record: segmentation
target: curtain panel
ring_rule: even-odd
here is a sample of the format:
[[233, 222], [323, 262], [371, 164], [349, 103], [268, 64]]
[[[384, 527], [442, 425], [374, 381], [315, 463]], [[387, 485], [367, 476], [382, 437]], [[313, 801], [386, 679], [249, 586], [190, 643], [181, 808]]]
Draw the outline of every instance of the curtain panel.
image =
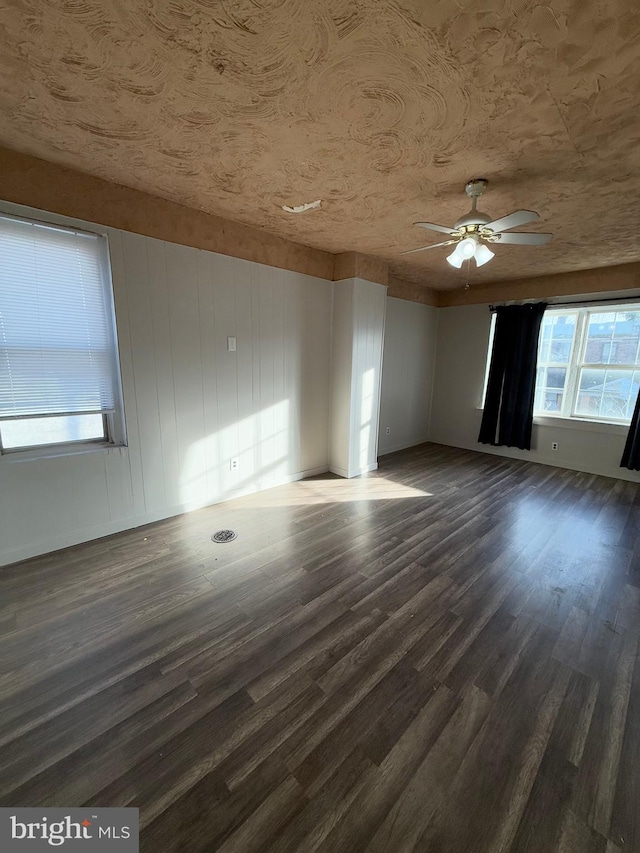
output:
[[496, 446], [507, 446], [527, 450], [531, 449], [531, 440], [539, 331], [547, 303], [501, 306], [496, 311], [497, 315], [485, 403], [478, 442]]
[[620, 467], [625, 467], [631, 470], [635, 470], [640, 471], [640, 394], [639, 392], [636, 402], [620, 465]]

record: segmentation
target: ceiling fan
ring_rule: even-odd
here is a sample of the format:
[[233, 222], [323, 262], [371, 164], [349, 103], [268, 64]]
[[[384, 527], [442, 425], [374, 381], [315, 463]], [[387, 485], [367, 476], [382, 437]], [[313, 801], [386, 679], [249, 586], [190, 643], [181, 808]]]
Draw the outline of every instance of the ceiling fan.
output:
[[552, 235], [548, 233], [503, 233], [510, 229], [539, 219], [539, 213], [527, 210], [519, 210], [494, 220], [487, 214], [477, 210], [477, 200], [486, 188], [488, 181], [484, 179], [472, 179], [465, 185], [465, 192], [472, 200], [472, 209], [457, 221], [452, 228], [427, 222], [415, 222], [414, 225], [450, 235], [449, 240], [400, 253], [410, 254], [444, 246], [455, 245], [455, 250], [446, 258], [450, 265], [460, 269], [464, 261], [474, 258], [477, 266], [483, 266], [496, 255], [489, 248], [487, 244], [497, 243], [529, 245], [543, 245], [551, 241]]

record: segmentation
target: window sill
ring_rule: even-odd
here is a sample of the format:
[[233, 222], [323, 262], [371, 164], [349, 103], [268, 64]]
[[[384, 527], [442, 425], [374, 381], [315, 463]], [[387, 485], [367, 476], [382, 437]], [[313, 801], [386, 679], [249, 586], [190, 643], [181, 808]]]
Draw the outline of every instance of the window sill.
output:
[[[611, 435], [621, 435], [626, 436], [629, 429], [629, 425], [616, 423], [586, 420], [575, 418], [568, 418], [549, 416], [541, 416], [535, 415], [533, 421], [534, 426], [552, 427], [556, 428], [567, 429]], [[483, 409], [479, 406], [477, 410], [481, 416]]]
[[109, 443], [87, 443], [75, 447], [67, 445], [44, 447], [22, 450], [8, 451], [0, 455], [0, 462], [11, 463], [29, 462], [48, 459], [127, 450], [126, 446]]
[[616, 423], [585, 420], [577, 418], [570, 418], [542, 416], [534, 416], [534, 425], [563, 428], [614, 435], [626, 435], [629, 429], [629, 425]]

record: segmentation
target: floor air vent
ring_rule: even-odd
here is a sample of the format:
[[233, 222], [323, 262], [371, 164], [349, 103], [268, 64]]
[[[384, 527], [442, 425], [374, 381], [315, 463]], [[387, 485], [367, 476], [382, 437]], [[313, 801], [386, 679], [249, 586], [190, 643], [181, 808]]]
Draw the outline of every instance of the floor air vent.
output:
[[220, 530], [213, 534], [211, 538], [214, 542], [220, 543], [224, 543], [232, 541], [236, 538], [236, 533], [231, 530]]

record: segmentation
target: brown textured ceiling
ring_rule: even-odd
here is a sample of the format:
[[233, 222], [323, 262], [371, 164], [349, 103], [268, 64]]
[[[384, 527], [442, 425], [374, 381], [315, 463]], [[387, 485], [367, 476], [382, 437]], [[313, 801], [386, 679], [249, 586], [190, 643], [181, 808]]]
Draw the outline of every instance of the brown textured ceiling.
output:
[[[416, 218], [451, 224], [470, 207], [462, 189], [468, 177], [485, 176], [491, 182], [480, 206], [496, 217], [519, 207], [536, 209], [543, 219], [529, 230], [551, 230], [556, 237], [547, 248], [499, 247], [493, 262], [471, 273], [471, 284], [640, 261], [637, 221], [640, 179], [640, 9], [636, 0], [397, 0], [68, 0], [3, 0], [0, 10], [0, 144], [269, 231], [288, 239], [333, 252], [356, 251], [388, 261], [394, 274], [441, 289], [462, 285], [466, 274], [449, 269], [443, 248], [403, 258], [398, 253], [439, 239], [411, 225]], [[323, 208], [299, 215], [286, 214], [280, 207], [322, 198]]]

